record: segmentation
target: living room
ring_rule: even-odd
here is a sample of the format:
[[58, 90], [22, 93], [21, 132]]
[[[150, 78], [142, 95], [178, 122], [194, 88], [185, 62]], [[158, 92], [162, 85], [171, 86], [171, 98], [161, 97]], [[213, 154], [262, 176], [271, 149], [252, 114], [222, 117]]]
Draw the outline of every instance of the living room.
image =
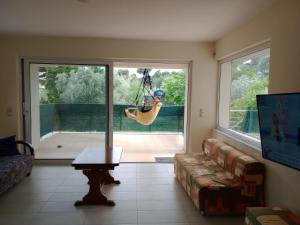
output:
[[[188, 64], [188, 74], [186, 96], [186, 114], [184, 136], [184, 148], [187, 153], [202, 153], [202, 141], [214, 137], [234, 147], [264, 164], [266, 170], [264, 184], [265, 206], [287, 208], [296, 215], [300, 215], [299, 171], [263, 158], [259, 139], [231, 134], [219, 118], [227, 114], [221, 111], [229, 107], [221, 103], [226, 102], [226, 91], [223, 93], [221, 66], [238, 58], [269, 49], [269, 63], [268, 94], [300, 92], [298, 65], [300, 54], [300, 32], [299, 28], [300, 16], [300, 2], [296, 0], [282, 1], [278, 0], [250, 1], [245, 0], [215, 1], [188, 1], [184, 3], [179, 1], [162, 3], [154, 2], [125, 1], [121, 3], [116, 1], [99, 3], [91, 1], [72, 1], [70, 7], [58, 1], [35, 2], [0, 1], [0, 63], [1, 67], [0, 76], [1, 109], [0, 114], [0, 137], [16, 135], [17, 140], [25, 140], [32, 143], [25, 128], [24, 115], [29, 108], [23, 105], [24, 95], [23, 78], [26, 62], [62, 61], [83, 64], [102, 61], [108, 65], [115, 62], [143, 63], [154, 69], [153, 64]], [[244, 224], [245, 212], [238, 216], [203, 216], [175, 178], [172, 163], [122, 163], [111, 173], [121, 181], [121, 185], [108, 185], [103, 188], [103, 193], [115, 201], [115, 207], [101, 206], [73, 206], [74, 202], [84, 196], [89, 186], [83, 174], [71, 166], [72, 160], [35, 160], [30, 176], [0, 195], [0, 224], [179, 224]], [[100, 20], [95, 14], [102, 9], [107, 21]], [[125, 19], [126, 9], [133, 15]], [[85, 20], [84, 13], [94, 15]], [[53, 10], [51, 16], [45, 12]], [[83, 13], [81, 17], [75, 15], [79, 12]], [[179, 20], [181, 26], [174, 26]], [[111, 14], [118, 15], [111, 19]], [[99, 31], [95, 30], [99, 26]]]

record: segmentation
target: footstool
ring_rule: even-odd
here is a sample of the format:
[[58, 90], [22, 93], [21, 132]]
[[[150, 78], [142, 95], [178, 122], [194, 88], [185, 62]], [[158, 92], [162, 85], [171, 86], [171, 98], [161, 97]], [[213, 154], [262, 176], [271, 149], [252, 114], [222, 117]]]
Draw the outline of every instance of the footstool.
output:
[[250, 207], [246, 209], [246, 214], [245, 221], [246, 225], [296, 225], [300, 225], [300, 216], [297, 216], [287, 209], [276, 207]]

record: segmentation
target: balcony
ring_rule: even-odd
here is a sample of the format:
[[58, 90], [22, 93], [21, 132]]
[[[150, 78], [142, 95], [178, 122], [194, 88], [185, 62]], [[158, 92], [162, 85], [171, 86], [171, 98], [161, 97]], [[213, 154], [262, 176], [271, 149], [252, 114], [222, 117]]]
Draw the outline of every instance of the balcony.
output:
[[[40, 142], [36, 157], [39, 159], [73, 159], [87, 146], [103, 146], [105, 141], [105, 105], [101, 104], [42, 104], [40, 107]], [[153, 124], [149, 126], [143, 126], [134, 121], [127, 119], [124, 115], [124, 109], [128, 107], [127, 105], [114, 105], [113, 126], [113, 134], [114, 146], [123, 146], [123, 151], [122, 162], [154, 162], [157, 157], [173, 157], [175, 153], [183, 152], [184, 140], [183, 136], [184, 118], [184, 106], [164, 106]]]

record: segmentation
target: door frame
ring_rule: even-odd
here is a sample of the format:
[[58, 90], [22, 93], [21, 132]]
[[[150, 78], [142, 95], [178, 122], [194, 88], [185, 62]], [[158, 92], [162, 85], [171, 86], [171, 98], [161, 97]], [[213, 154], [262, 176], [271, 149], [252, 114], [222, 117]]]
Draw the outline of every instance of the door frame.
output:
[[[191, 109], [192, 81], [192, 75], [193, 61], [191, 60], [165, 60], [159, 59], [155, 60], [143, 59], [114, 59], [113, 61], [113, 65], [115, 68], [115, 64], [120, 65], [125, 64], [127, 63], [132, 64], [138, 67], [142, 64], [146, 64], [150, 67], [147, 68], [155, 68], [155, 66], [160, 65], [170, 65], [183, 66], [179, 69], [183, 69], [186, 74], [185, 87], [185, 95], [184, 118], [184, 151], [187, 152], [191, 152]], [[164, 67], [168, 69], [168, 66]]]
[[113, 148], [113, 84], [113, 62], [110, 60], [80, 60], [72, 59], [50, 58], [41, 58], [29, 57], [21, 58], [22, 84], [22, 106], [21, 108], [22, 112], [23, 138], [27, 141], [31, 142], [32, 138], [32, 134], [31, 107], [31, 93], [30, 64], [38, 64], [61, 65], [77, 65], [98, 66], [102, 66], [106, 68], [105, 79], [105, 94], [106, 92], [105, 101], [107, 110], [106, 111], [106, 125], [105, 146], [109, 148]]
[[[21, 136], [27, 141], [31, 142], [31, 113], [30, 109], [31, 107], [30, 98], [31, 94], [30, 85], [30, 64], [61, 64], [84, 65], [108, 66], [108, 73], [106, 77], [106, 91], [107, 99], [106, 97], [107, 111], [107, 118], [106, 146], [113, 147], [113, 77], [114, 63], [119, 62], [137, 63], [158, 64], [179, 64], [186, 65], [186, 69], [185, 71], [187, 74], [185, 96], [184, 121], [184, 150], [187, 152], [191, 152], [191, 117], [192, 85], [192, 76], [193, 60], [181, 60], [151, 59], [128, 59], [124, 58], [98, 59], [80, 59], [76, 58], [46, 57], [30, 57], [24, 56], [19, 58], [21, 75], [21, 89], [22, 89], [20, 98], [21, 110]], [[24, 100], [29, 97], [29, 102]]]

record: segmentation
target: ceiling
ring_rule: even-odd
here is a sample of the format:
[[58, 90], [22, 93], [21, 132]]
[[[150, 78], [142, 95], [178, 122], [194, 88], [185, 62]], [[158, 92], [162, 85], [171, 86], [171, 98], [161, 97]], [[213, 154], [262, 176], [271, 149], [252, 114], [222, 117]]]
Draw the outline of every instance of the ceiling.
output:
[[228, 32], [248, 21], [258, 13], [279, 0], [0, 0], [0, 34], [7, 34], [39, 35], [56, 36], [93, 37], [152, 40], [189, 41], [214, 41], [218, 39]]

